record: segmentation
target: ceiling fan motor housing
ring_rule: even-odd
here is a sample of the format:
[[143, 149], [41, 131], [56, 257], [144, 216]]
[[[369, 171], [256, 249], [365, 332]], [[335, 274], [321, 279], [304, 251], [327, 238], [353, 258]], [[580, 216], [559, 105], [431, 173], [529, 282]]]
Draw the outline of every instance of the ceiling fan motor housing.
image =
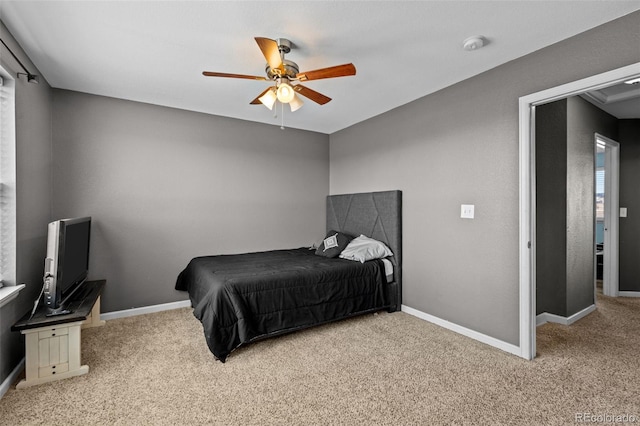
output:
[[285, 53], [285, 54], [290, 52], [292, 44], [290, 40], [283, 38], [279, 38], [275, 40], [277, 42], [279, 51]]
[[299, 67], [295, 62], [287, 60], [283, 60], [283, 70], [277, 69], [273, 69], [267, 64], [265, 68], [265, 71], [269, 79], [274, 80], [280, 77], [287, 77], [290, 79], [295, 79], [297, 74], [299, 73]]
[[282, 60], [282, 68], [273, 69], [268, 63], [266, 66], [265, 71], [269, 79], [274, 80], [283, 77], [287, 77], [290, 79], [294, 79], [299, 72], [299, 66], [294, 62], [284, 59], [284, 55], [291, 51], [292, 44], [290, 40], [283, 38], [279, 38], [274, 41], [277, 43], [280, 56]]

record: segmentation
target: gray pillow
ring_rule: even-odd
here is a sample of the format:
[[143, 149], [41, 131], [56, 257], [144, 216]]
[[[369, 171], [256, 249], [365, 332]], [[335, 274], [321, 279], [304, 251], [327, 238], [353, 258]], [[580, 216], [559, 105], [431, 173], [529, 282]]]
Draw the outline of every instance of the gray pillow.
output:
[[325, 238], [316, 250], [315, 254], [326, 257], [331, 258], [337, 257], [351, 241], [355, 237], [336, 231], [332, 230], [327, 233]]
[[394, 255], [391, 251], [383, 242], [367, 237], [363, 234], [358, 237], [353, 239], [348, 245], [340, 254], [340, 258], [357, 261], [364, 263], [365, 261], [383, 258]]

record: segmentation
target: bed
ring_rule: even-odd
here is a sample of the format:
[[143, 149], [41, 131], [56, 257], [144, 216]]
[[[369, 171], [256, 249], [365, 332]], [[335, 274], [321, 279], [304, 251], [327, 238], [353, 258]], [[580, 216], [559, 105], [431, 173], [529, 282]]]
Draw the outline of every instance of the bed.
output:
[[326, 204], [326, 221], [327, 237], [334, 232], [355, 237], [363, 235], [384, 243], [394, 254], [384, 259], [376, 259], [363, 262], [315, 254], [316, 250], [301, 248], [231, 255], [202, 256], [194, 258], [178, 276], [175, 288], [189, 293], [194, 315], [202, 323], [207, 344], [216, 359], [224, 362], [232, 351], [241, 346], [265, 338], [380, 310], [395, 311], [400, 310], [402, 297], [402, 191], [376, 192], [327, 196]]

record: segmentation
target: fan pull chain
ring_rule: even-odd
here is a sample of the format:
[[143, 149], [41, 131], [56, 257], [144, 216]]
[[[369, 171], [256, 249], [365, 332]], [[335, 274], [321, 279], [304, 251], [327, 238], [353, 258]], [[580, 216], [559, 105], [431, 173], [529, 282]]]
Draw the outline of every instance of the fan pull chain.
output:
[[285, 129], [284, 124], [284, 103], [281, 103], [281, 116], [282, 122], [281, 120], [281, 125], [280, 129], [283, 130]]

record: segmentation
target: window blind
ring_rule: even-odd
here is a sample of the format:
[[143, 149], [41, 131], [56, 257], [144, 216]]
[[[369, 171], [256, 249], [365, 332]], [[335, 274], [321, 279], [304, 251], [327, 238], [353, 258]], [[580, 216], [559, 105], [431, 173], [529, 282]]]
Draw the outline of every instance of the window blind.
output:
[[597, 169], [596, 172], [596, 194], [604, 194], [605, 190], [604, 189], [605, 171], [603, 167], [602, 169]]

